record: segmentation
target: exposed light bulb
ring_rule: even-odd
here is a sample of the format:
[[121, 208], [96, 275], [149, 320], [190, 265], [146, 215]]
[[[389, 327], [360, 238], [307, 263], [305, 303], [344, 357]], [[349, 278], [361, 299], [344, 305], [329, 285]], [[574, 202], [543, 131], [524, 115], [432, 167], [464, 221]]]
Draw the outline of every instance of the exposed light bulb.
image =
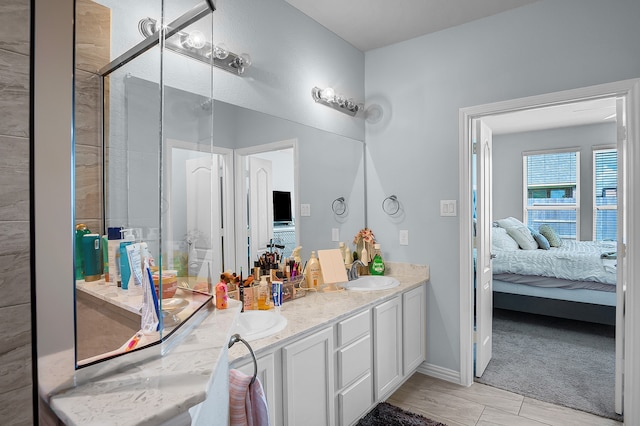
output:
[[220, 43], [216, 45], [215, 45], [213, 49], [213, 54], [216, 58], [221, 60], [225, 59], [229, 56], [229, 52], [227, 47], [224, 43]]
[[186, 44], [190, 47], [192, 48], [199, 49], [205, 46], [206, 41], [203, 33], [197, 30], [195, 30], [190, 33], [189, 34], [186, 40]]
[[328, 101], [334, 101], [335, 97], [335, 90], [329, 87], [328, 88], [322, 89], [320, 92], [320, 96], [323, 100]]

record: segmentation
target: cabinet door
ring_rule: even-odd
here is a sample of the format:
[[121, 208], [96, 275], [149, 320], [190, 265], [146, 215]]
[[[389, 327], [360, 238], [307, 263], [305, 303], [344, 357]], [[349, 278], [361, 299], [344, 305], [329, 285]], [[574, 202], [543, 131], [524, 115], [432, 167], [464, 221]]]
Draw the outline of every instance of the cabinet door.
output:
[[[281, 388], [282, 384], [276, 379], [279, 375], [276, 371], [276, 361], [274, 352], [257, 357], [257, 376], [263, 388], [269, 409], [270, 424], [275, 425], [280, 423], [277, 420], [281, 411]], [[248, 362], [236, 368], [246, 374], [251, 376], [254, 372], [254, 365], [251, 359]]]
[[285, 424], [290, 426], [305, 425], [333, 426], [335, 424], [334, 403], [333, 331], [330, 327], [284, 347], [282, 353], [284, 382], [283, 387]]
[[426, 309], [425, 290], [423, 285], [417, 288], [403, 294], [403, 305], [402, 309], [403, 321], [403, 373], [405, 376], [412, 373], [426, 358]]
[[375, 399], [379, 401], [383, 399], [399, 383], [402, 378], [402, 333], [401, 298], [398, 296], [386, 302], [373, 308], [374, 314], [374, 369]]

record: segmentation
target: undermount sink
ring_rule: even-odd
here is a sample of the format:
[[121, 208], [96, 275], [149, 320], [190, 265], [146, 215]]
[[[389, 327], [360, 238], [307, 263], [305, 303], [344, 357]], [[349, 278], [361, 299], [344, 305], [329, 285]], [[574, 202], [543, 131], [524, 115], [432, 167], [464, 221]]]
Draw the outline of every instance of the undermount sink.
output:
[[355, 280], [345, 283], [343, 287], [349, 290], [358, 291], [366, 291], [387, 290], [399, 286], [399, 281], [392, 277], [367, 275], [369, 276], [362, 276]]
[[277, 333], [285, 328], [287, 324], [287, 319], [283, 316], [275, 311], [257, 310], [241, 312], [234, 332], [238, 334], [247, 341], [261, 339]]

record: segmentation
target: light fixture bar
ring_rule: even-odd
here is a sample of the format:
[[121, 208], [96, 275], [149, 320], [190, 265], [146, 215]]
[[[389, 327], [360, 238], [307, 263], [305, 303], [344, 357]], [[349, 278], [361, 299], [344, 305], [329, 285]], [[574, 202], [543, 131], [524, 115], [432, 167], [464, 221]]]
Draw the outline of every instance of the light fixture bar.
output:
[[362, 107], [361, 105], [354, 102], [353, 99], [348, 99], [344, 96], [335, 94], [334, 90], [330, 88], [322, 89], [315, 87], [312, 90], [312, 96], [315, 102], [329, 107], [354, 117]]
[[[159, 44], [159, 37], [149, 37], [157, 31], [154, 31], [144, 37], [145, 39], [100, 69], [98, 72], [102, 77], [106, 76], [152, 48]], [[178, 32], [212, 12], [212, 10], [207, 2], [202, 2], [169, 24], [165, 36], [167, 38], [171, 37]]]
[[[165, 47], [169, 50], [202, 62], [213, 65], [228, 72], [238, 75], [242, 75], [246, 67], [250, 65], [250, 61], [247, 55], [239, 55], [225, 49], [203, 40], [198, 43], [188, 42], [194, 38], [195, 31], [191, 33], [183, 31], [172, 32], [172, 36], [167, 38], [165, 42]], [[157, 21], [152, 18], [147, 18], [140, 21], [139, 25], [139, 29], [142, 35], [148, 38], [157, 33]]]

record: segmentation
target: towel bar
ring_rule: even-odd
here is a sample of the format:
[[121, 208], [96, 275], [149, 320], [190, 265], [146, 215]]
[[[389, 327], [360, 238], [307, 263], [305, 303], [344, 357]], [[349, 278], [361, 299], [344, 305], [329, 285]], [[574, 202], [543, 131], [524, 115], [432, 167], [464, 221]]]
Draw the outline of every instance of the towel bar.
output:
[[242, 342], [248, 349], [253, 359], [254, 367], [254, 372], [250, 384], [253, 384], [257, 376], [258, 369], [257, 365], [257, 361], [253, 350], [246, 340], [244, 340], [239, 334], [235, 334], [231, 336], [228, 345], [229, 349], [238, 341]]

